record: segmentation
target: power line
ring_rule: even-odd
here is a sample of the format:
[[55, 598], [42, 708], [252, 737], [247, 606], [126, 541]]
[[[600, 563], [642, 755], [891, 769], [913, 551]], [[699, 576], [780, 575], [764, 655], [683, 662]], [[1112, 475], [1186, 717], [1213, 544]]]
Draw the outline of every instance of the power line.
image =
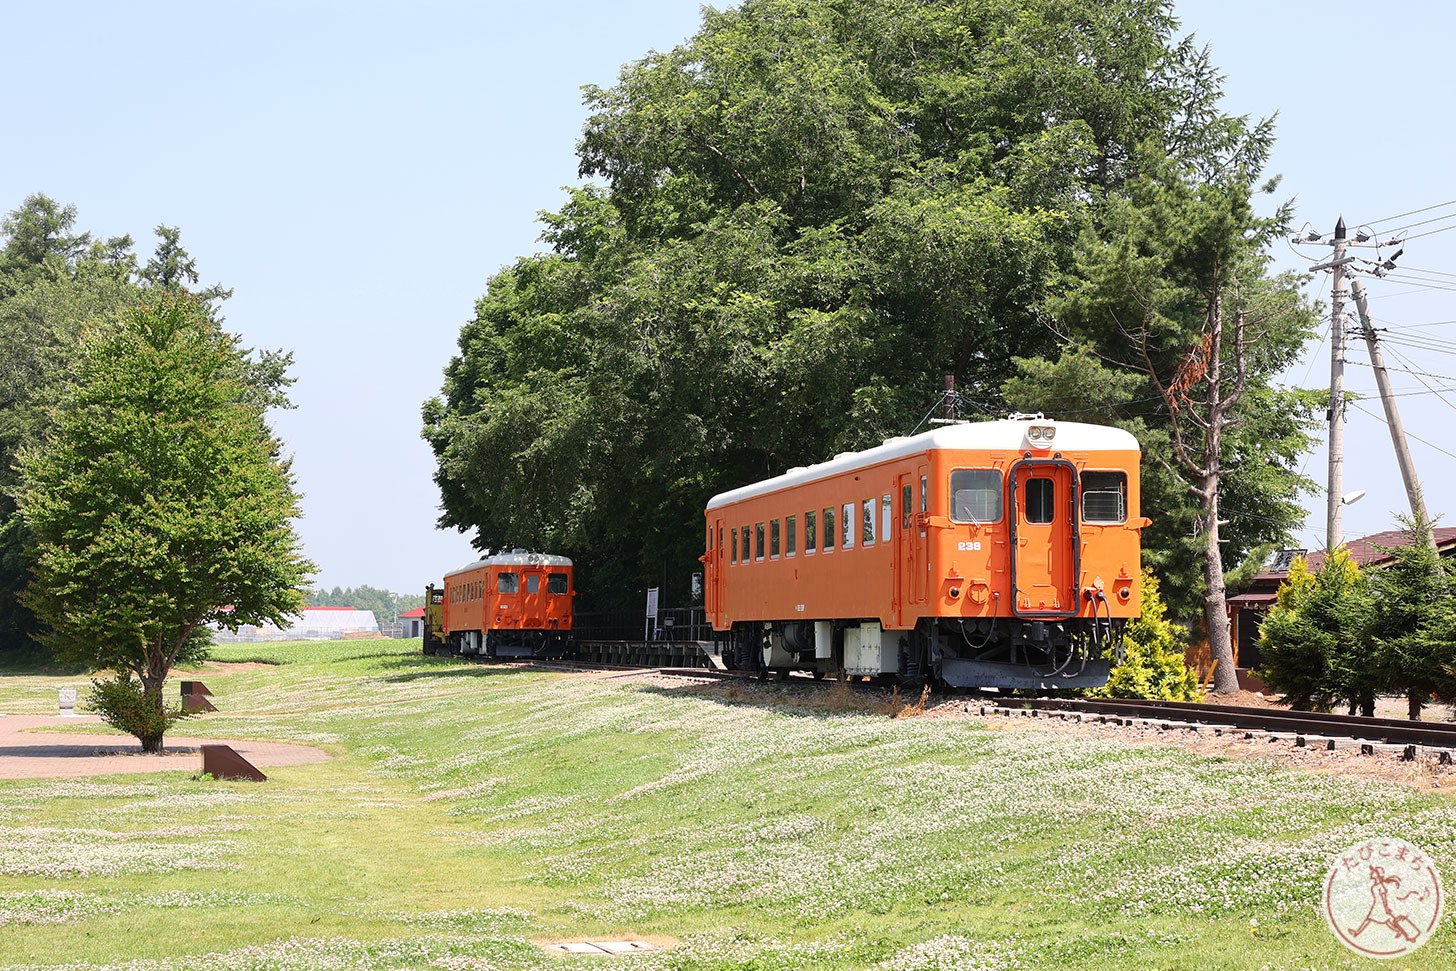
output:
[[1371, 225], [1391, 221], [1409, 216], [1423, 213], [1447, 206], [1456, 205], [1456, 200], [1445, 202], [1379, 219], [1369, 221], [1363, 225]]
[[[1456, 454], [1445, 449], [1407, 431], [1407, 436], [1451, 458], [1456, 459]], [[1376, 414], [1361, 406], [1359, 402], [1349, 402], [1358, 410], [1388, 425], [1388, 421], [1381, 415]]]
[[1456, 218], [1456, 213], [1448, 213], [1441, 216], [1408, 224], [1391, 230], [1386, 230], [1387, 234], [1398, 234], [1407, 229], [1455, 218]]
[[[1437, 395], [1439, 400], [1453, 410], [1456, 410], [1456, 403], [1454, 403], [1428, 384], [1421, 375], [1415, 374], [1417, 381]], [[1391, 348], [1391, 354], [1407, 366], [1412, 366], [1412, 362], [1407, 359], [1395, 349]]]

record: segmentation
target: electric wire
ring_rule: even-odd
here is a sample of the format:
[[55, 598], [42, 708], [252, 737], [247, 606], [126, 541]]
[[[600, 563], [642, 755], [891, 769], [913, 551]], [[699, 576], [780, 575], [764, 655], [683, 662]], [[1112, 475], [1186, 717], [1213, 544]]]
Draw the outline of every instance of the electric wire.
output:
[[[1456, 453], [1451, 452], [1440, 446], [1407, 431], [1406, 436], [1456, 460]], [[1358, 402], [1349, 402], [1358, 410], [1388, 425], [1387, 421], [1384, 417], [1365, 408]]]
[[1402, 213], [1369, 221], [1363, 225], [1372, 225], [1391, 221], [1413, 215], [1419, 214], [1448, 206], [1456, 205], [1456, 200], [1449, 201]]

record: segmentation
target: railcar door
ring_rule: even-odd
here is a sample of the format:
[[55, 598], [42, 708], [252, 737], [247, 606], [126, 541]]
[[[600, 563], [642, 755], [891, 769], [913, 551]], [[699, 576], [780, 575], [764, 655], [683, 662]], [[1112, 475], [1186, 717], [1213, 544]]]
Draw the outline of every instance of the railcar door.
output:
[[1063, 459], [1017, 462], [1011, 470], [1015, 536], [1012, 546], [1012, 574], [1014, 585], [1014, 608], [1017, 615], [1031, 618], [1069, 616], [1077, 610], [1075, 582], [1078, 556], [1078, 526], [1076, 514], [1077, 473], [1074, 467]]
[[926, 531], [917, 519], [923, 500], [920, 490], [921, 484], [919, 475], [907, 471], [897, 478], [898, 527], [895, 532], [896, 551], [895, 574], [895, 599], [902, 623], [908, 626], [920, 613], [919, 609], [925, 602], [927, 568], [925, 563]]
[[709, 622], [715, 621], [719, 607], [719, 578], [721, 573], [723, 528], [721, 519], [715, 518], [708, 520], [707, 529], [705, 554], [703, 558], [704, 568], [704, 609]]

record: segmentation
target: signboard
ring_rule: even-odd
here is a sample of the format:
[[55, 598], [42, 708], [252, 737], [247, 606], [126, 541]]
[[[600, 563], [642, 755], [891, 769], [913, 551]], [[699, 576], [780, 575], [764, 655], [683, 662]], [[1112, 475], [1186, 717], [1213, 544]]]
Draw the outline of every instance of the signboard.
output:
[[644, 624], [644, 640], [649, 640], [651, 635], [651, 627], [657, 620], [659, 608], [659, 588], [648, 588], [646, 603], [646, 618]]
[[77, 693], [75, 688], [62, 688], [58, 690], [58, 699], [59, 711], [61, 715], [71, 716], [75, 714], [75, 706], [77, 698]]

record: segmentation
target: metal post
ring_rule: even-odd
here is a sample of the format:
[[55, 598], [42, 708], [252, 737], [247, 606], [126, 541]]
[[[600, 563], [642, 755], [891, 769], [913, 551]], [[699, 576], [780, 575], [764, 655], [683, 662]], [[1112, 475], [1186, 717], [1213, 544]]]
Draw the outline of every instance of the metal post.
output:
[[1335, 229], [1334, 238], [1331, 343], [1331, 371], [1329, 409], [1327, 511], [1327, 548], [1332, 551], [1342, 546], [1343, 442], [1344, 395], [1343, 388], [1343, 357], [1345, 336], [1344, 319], [1344, 261], [1346, 245], [1346, 228], [1341, 216]]
[[1374, 373], [1412, 513], [1416, 521], [1425, 525], [1427, 542], [1435, 549], [1435, 540], [1430, 525], [1419, 482], [1408, 446], [1396, 401], [1392, 395], [1388, 375], [1373, 325], [1370, 320], [1365, 289], [1361, 281], [1352, 278], [1351, 287]]

